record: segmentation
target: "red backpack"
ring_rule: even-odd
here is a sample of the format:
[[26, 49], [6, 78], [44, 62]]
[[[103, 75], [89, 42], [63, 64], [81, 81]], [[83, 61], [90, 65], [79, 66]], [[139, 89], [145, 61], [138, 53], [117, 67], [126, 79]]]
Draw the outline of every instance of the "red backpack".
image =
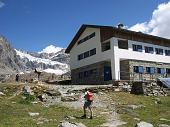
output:
[[86, 96], [88, 101], [93, 101], [93, 93], [89, 91], [88, 90]]

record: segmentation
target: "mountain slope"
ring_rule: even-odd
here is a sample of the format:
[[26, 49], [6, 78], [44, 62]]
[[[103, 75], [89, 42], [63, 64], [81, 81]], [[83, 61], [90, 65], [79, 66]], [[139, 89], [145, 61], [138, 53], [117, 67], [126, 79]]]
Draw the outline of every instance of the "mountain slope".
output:
[[24, 66], [22, 66], [22, 64], [20, 62], [19, 58], [16, 54], [15, 50], [13, 49], [9, 43], [4, 37], [0, 36], [0, 74], [9, 74], [22, 71], [23, 69], [24, 71]]

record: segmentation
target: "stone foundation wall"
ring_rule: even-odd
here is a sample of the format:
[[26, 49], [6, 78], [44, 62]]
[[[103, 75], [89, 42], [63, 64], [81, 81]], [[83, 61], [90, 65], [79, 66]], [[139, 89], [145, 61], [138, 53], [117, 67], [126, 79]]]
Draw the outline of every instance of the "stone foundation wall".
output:
[[[110, 82], [105, 82], [104, 79], [104, 66], [111, 66], [110, 63], [111, 62], [104, 61], [106, 62], [101, 62], [97, 63], [82, 67], [77, 69], [71, 70], [71, 74], [72, 84], [90, 84], [88, 85], [95, 84], [106, 84]], [[90, 76], [84, 77], [83, 75], [80, 79], [79, 73], [83, 73], [82, 74], [86, 71], [91, 71], [89, 70], [94, 70], [93, 74], [88, 75]]]
[[136, 95], [142, 94], [148, 96], [167, 96], [167, 92], [166, 92], [165, 88], [164, 88], [157, 83], [159, 82], [135, 82], [132, 84], [131, 93], [134, 94], [138, 94]]
[[129, 80], [130, 78], [130, 73], [128, 72], [130, 72], [129, 68], [130, 70], [129, 65], [129, 60], [124, 60], [120, 61], [120, 80]]

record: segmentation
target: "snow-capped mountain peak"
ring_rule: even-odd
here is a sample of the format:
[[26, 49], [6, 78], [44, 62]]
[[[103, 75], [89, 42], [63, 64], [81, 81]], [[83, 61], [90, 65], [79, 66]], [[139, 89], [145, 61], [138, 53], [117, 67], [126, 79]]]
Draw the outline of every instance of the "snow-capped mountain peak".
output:
[[19, 51], [15, 49], [15, 50], [17, 54], [18, 55], [22, 58], [26, 58], [30, 61], [41, 63], [52, 65], [59, 64], [60, 65], [64, 65], [64, 64], [56, 61], [48, 60], [50, 59], [39, 58], [32, 56], [29, 54]]
[[52, 53], [56, 53], [62, 50], [64, 48], [53, 46], [55, 45], [51, 45], [49, 46], [48, 46], [41, 51], [37, 53], [40, 53], [38, 54], [43, 53], [49, 53], [47, 54]]
[[[20, 59], [20, 60], [24, 66], [25, 65], [26, 70], [30, 71], [35, 68], [37, 68], [48, 73], [55, 73], [56, 75], [60, 75], [65, 73], [69, 71], [69, 55], [68, 55], [64, 53], [65, 49], [61, 48], [57, 50], [55, 46], [55, 48], [57, 53], [44, 53], [28, 52], [15, 49], [16, 53], [16, 54]], [[53, 47], [52, 45], [49, 47]], [[46, 48], [48, 49], [50, 48]], [[45, 50], [47, 51], [49, 50]]]

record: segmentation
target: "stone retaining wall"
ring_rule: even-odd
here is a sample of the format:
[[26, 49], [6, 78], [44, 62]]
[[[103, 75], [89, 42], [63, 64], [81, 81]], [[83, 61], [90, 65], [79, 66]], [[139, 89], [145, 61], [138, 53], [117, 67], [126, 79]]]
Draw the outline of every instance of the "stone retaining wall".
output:
[[[170, 90], [168, 90], [160, 85], [160, 82], [152, 81], [154, 82], [116, 82], [112, 85], [98, 86], [90, 87], [91, 91], [92, 89], [94, 93], [103, 92], [111, 92], [109, 91], [118, 92], [128, 92], [132, 94], [140, 95], [153, 96], [167, 96], [170, 91]], [[84, 89], [79, 89], [81, 90], [77, 90], [67, 91], [70, 92], [75, 92], [75, 93], [84, 91]]]

